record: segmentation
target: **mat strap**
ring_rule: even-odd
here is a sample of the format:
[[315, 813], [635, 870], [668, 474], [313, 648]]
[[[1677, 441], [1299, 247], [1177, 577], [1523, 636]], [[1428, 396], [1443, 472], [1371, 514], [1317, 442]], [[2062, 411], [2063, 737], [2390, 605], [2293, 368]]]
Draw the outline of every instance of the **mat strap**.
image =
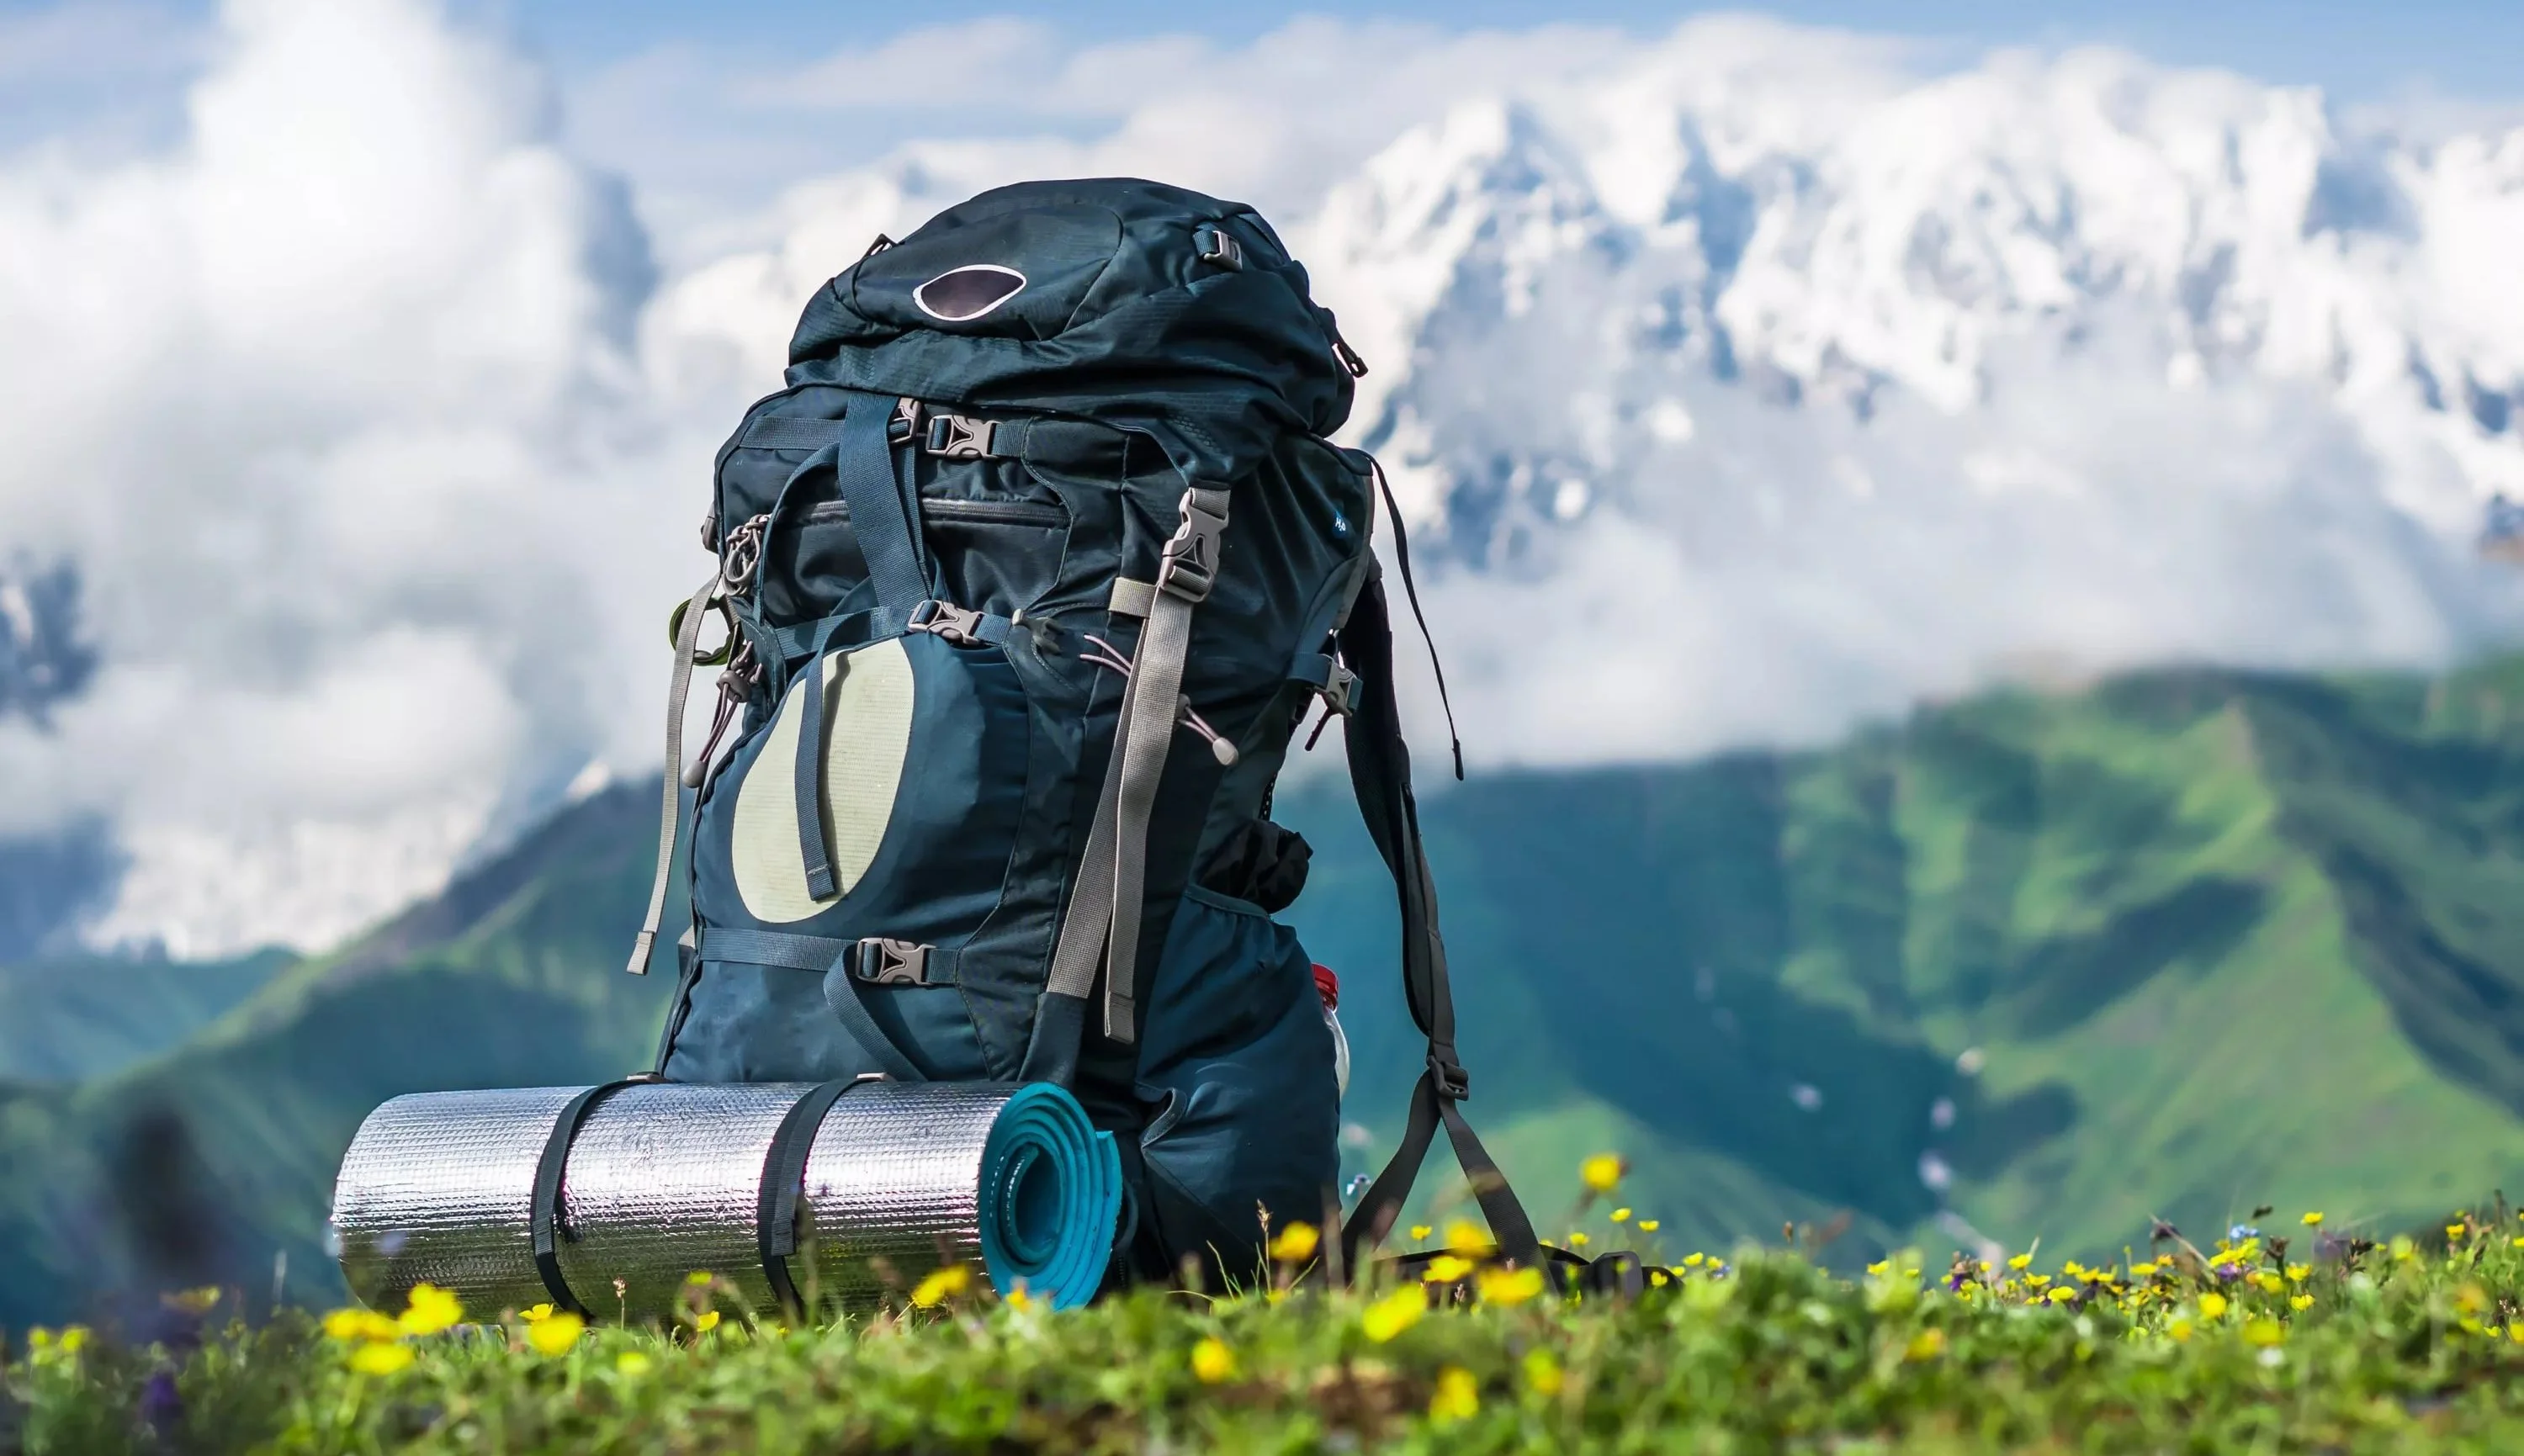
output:
[[559, 1203], [570, 1144], [588, 1115], [599, 1102], [621, 1089], [655, 1079], [644, 1077], [607, 1083], [579, 1092], [560, 1109], [538, 1159], [532, 1196], [531, 1220], [533, 1259], [539, 1275], [556, 1307], [585, 1317], [588, 1312], [568, 1286], [557, 1256], [563, 1230], [559, 1216]]

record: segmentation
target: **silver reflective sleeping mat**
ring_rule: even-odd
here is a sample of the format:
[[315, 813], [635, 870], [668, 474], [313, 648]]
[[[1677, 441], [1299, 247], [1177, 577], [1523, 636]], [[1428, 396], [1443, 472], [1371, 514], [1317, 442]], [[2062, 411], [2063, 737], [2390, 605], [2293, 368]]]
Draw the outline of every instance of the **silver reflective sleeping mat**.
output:
[[545, 1303], [636, 1320], [671, 1315], [687, 1274], [704, 1270], [732, 1283], [760, 1311], [872, 1302], [946, 1264], [968, 1265], [1003, 1293], [1020, 1286], [1060, 1308], [1085, 1303], [1100, 1285], [1115, 1239], [1123, 1196], [1117, 1151], [1067, 1092], [1051, 1085], [860, 1082], [710, 1086], [655, 1083], [411, 1094], [388, 1101], [367, 1116], [343, 1159], [331, 1216], [347, 1285], [368, 1306], [396, 1311], [418, 1283], [449, 1288], [479, 1314]]

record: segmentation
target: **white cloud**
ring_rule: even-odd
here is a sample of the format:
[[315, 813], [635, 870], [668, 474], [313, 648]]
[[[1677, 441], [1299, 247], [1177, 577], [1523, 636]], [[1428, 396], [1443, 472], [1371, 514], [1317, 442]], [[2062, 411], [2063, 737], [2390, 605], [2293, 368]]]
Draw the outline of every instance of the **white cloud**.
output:
[[[801, 303], [867, 245], [978, 189], [1033, 174], [1144, 173], [1257, 203], [1278, 220], [1372, 364], [1354, 431], [1377, 442], [1427, 543], [1434, 617], [1475, 760], [1569, 762], [1815, 739], [2039, 661], [2081, 671], [2171, 657], [2270, 663], [2434, 662], [2508, 629], [2515, 595], [2460, 550], [2480, 492], [2524, 470], [2524, 448], [2469, 424], [2460, 391], [2524, 378], [2501, 259], [2524, 249], [2524, 133], [2344, 134], [2311, 96], [2094, 53], [1941, 65], [1910, 45], [1739, 18], [1695, 22], [1661, 42], [1578, 27], [1459, 34], [1425, 25], [1299, 20], [1245, 46], [1176, 37], [1082, 47], [1040, 25], [996, 21], [763, 72], [685, 49], [638, 56], [557, 101], [538, 73], [416, 0], [232, 0], [174, 142], [107, 167], [39, 148], [0, 167], [0, 549], [76, 560], [107, 665], [51, 736], [0, 722], [0, 836], [102, 816], [135, 860], [100, 934], [209, 953], [274, 937], [318, 946], [441, 881], [461, 854], [565, 794], [655, 762], [663, 607], [689, 588], [710, 455], [746, 401], [774, 385]], [[905, 86], [918, 55], [964, 39], [969, 64], [941, 85]], [[2306, 221], [2322, 199], [2354, 215], [2328, 233]], [[2426, 408], [2411, 361], [2434, 372], [2446, 409]]]

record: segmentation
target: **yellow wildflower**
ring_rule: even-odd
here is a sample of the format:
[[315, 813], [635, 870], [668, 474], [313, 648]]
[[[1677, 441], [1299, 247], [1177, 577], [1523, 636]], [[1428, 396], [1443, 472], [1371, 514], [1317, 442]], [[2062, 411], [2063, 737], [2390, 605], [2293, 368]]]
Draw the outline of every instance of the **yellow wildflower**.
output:
[[1651, 1269], [1648, 1274], [1649, 1281], [1652, 1286], [1661, 1287], [1671, 1283], [1671, 1277], [1665, 1269]]
[[585, 1322], [580, 1316], [562, 1310], [527, 1326], [526, 1340], [534, 1350], [547, 1357], [555, 1357], [564, 1354], [575, 1345], [585, 1330]]
[[2027, 1269], [2032, 1261], [2032, 1254], [2029, 1252], [2013, 1255], [2007, 1262], [2009, 1268], [2019, 1271]]
[[1035, 1301], [1021, 1281], [1008, 1291], [1004, 1301], [1008, 1307], [1020, 1313], [1026, 1312], [1032, 1308]]
[[2296, 1283], [2303, 1283], [2310, 1275], [2310, 1266], [2302, 1264], [2291, 1264], [2286, 1267], [2286, 1277], [2289, 1282]]
[[2276, 1293], [2282, 1290], [2285, 1283], [2281, 1276], [2266, 1270], [2256, 1272], [2253, 1282], [2265, 1292]]
[[1216, 1384], [1234, 1378], [1237, 1372], [1237, 1361], [1233, 1351], [1216, 1335], [1204, 1338], [1195, 1345], [1190, 1356], [1191, 1370], [1203, 1383]]
[[1544, 1281], [1540, 1269], [1527, 1268], [1515, 1270], [1485, 1270], [1480, 1274], [1477, 1286], [1480, 1300], [1486, 1304], [1509, 1306], [1528, 1301], [1543, 1292]]
[[2197, 1304], [2201, 1314], [2205, 1319], [2213, 1320], [2221, 1318], [2228, 1308], [2228, 1301], [2224, 1295], [2214, 1291], [2202, 1293]]
[[2453, 1223], [2446, 1226], [2446, 1236], [2450, 1242], [2457, 1242], [2462, 1239], [2466, 1232], [2466, 1226], [2461, 1223]]
[[1448, 1223], [1445, 1242], [1456, 1251], [1468, 1257], [1483, 1258], [1495, 1251], [1495, 1241], [1484, 1227], [1467, 1220], [1458, 1220]]
[[1626, 1222], [1630, 1219], [1632, 1211], [1628, 1206], [1615, 1208], [1610, 1215], [1612, 1222]]
[[1618, 1155], [1609, 1152], [1595, 1155], [1585, 1159], [1580, 1168], [1581, 1178], [1586, 1188], [1595, 1192], [1608, 1192], [1618, 1186], [1626, 1170], [1626, 1165]]
[[1547, 1351], [1537, 1347], [1529, 1351], [1522, 1364], [1528, 1387], [1538, 1395], [1549, 1397], [1558, 1395], [1565, 1386], [1565, 1374], [1559, 1365]]
[[956, 1264], [943, 1267], [924, 1277], [914, 1288], [910, 1297], [912, 1305], [922, 1308], [934, 1308], [949, 1298], [966, 1290], [971, 1284], [971, 1272], [967, 1266]]
[[696, 1317], [694, 1327], [697, 1334], [706, 1334], [715, 1329], [722, 1320], [719, 1311], [711, 1310], [701, 1313]]
[[1946, 1335], [1942, 1330], [1932, 1328], [1919, 1331], [1909, 1342], [1905, 1352], [1905, 1359], [1916, 1362], [1936, 1358], [1944, 1353], [1947, 1342]]
[[617, 1372], [630, 1378], [649, 1374], [653, 1368], [653, 1362], [650, 1356], [638, 1350], [625, 1350], [618, 1355], [615, 1362]]
[[700, 1287], [707, 1286], [713, 1283], [713, 1277], [710, 1272], [704, 1270], [698, 1270], [687, 1273], [685, 1283], [688, 1286]]
[[2311, 1307], [2314, 1302], [2313, 1296], [2309, 1294], [2297, 1294], [2290, 1299], [2291, 1309], [2301, 1312]]
[[1388, 1341], [1418, 1322], [1427, 1310], [1427, 1295], [1421, 1286], [1413, 1285], [1399, 1287], [1371, 1304], [1362, 1315], [1362, 1327], [1371, 1340], [1381, 1343]]
[[1684, 1258], [1683, 1263], [1685, 1267], [1697, 1268], [1703, 1265], [1707, 1260], [1707, 1256], [1703, 1253], [1695, 1251]]
[[1410, 1238], [1416, 1241], [1425, 1241], [1432, 1232], [1432, 1226], [1427, 1225], [1415, 1225], [1410, 1228], [1409, 1233]]
[[1573, 1231], [1568, 1238], [1569, 1243], [1574, 1247], [1582, 1247], [1590, 1241], [1588, 1236], [1582, 1232]]
[[2129, 1273], [2132, 1278], [2143, 1279], [2152, 1277], [2157, 1271], [2158, 1266], [2154, 1261], [2133, 1264], [2130, 1268]]
[[2187, 1342], [2194, 1333], [2194, 1326], [2188, 1318], [2177, 1317], [2167, 1325], [2167, 1334], [2178, 1342]]
[[394, 1374], [413, 1364], [414, 1352], [407, 1345], [392, 1342], [368, 1341], [362, 1344], [349, 1355], [349, 1366], [359, 1374], [381, 1377]]
[[2413, 1260], [2416, 1255], [2415, 1243], [2405, 1235], [2394, 1237], [2389, 1246], [2392, 1257], [2398, 1262], [2407, 1262]]
[[555, 1313], [557, 1307], [549, 1302], [542, 1302], [528, 1307], [520, 1312], [520, 1318], [526, 1323], [531, 1325], [549, 1317]]
[[57, 1345], [62, 1354], [74, 1356], [78, 1354], [90, 1338], [90, 1330], [82, 1325], [73, 1325], [64, 1329], [58, 1336]]
[[1660, 1220], [1641, 1220], [1637, 1224], [1637, 1228], [1642, 1232], [1654, 1234], [1660, 1227]]
[[1292, 1222], [1284, 1227], [1271, 1240], [1269, 1250], [1273, 1258], [1284, 1263], [1301, 1263], [1314, 1256], [1321, 1238], [1315, 1226], [1300, 1222]]
[[1470, 1418], [1479, 1412], [1478, 1383], [1470, 1372], [1460, 1367], [1449, 1366], [1441, 1371], [1430, 1406], [1430, 1415], [1434, 1424], [1443, 1425]]
[[2252, 1320], [2244, 1328], [2244, 1336], [2248, 1342], [2257, 1346], [2266, 1347], [2277, 1345], [2285, 1339], [2284, 1327], [2276, 1320], [2264, 1317]]
[[2052, 1304], [2062, 1304], [2071, 1301], [2075, 1296], [2075, 1291], [2067, 1286], [2063, 1286], [2049, 1289], [2046, 1296]]
[[2319, 1228], [2323, 1222], [2325, 1215], [2319, 1211], [2311, 1211], [2304, 1214], [2301, 1221], [2304, 1226], [2309, 1228]]
[[409, 1296], [408, 1307], [396, 1322], [403, 1334], [423, 1336], [438, 1334], [461, 1322], [463, 1311], [460, 1300], [454, 1293], [431, 1284], [423, 1283], [414, 1286]]
[[1425, 1282], [1437, 1283], [1451, 1283], [1468, 1275], [1477, 1266], [1470, 1260], [1450, 1254], [1437, 1256], [1426, 1266], [1422, 1277]]
[[360, 1308], [337, 1309], [325, 1316], [321, 1326], [328, 1336], [340, 1341], [393, 1341], [404, 1333], [399, 1322], [370, 1310]]

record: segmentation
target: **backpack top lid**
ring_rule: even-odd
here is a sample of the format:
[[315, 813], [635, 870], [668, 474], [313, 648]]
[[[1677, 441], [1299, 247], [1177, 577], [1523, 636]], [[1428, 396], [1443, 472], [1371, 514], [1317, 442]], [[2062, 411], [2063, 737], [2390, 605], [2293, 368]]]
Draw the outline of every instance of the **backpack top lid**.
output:
[[1328, 436], [1348, 416], [1354, 374], [1331, 312], [1311, 302], [1305, 272], [1252, 209], [1146, 180], [1116, 178], [1027, 182], [992, 190], [938, 215], [901, 242], [879, 246], [817, 292], [805, 308], [791, 346], [790, 384], [824, 383], [978, 409], [1014, 408], [1082, 417], [1152, 434], [1187, 478], [1218, 484], [1245, 474], [1288, 430]]

